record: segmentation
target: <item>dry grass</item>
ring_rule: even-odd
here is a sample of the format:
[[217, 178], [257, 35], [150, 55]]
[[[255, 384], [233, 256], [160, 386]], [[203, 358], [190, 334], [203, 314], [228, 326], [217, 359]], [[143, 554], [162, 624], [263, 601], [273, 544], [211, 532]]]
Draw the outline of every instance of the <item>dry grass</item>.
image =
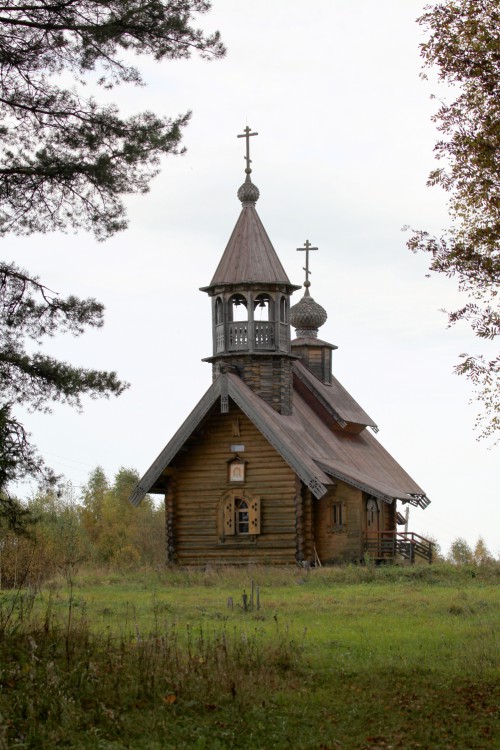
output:
[[[60, 578], [40, 592], [3, 593], [0, 622], [0, 748], [47, 748], [51, 747], [156, 750], [192, 748], [258, 748], [320, 750], [376, 750], [383, 748], [450, 750], [484, 750], [497, 747], [499, 605], [495, 571], [444, 568], [400, 569], [347, 568], [311, 571], [264, 568], [145, 572], [127, 576], [107, 571], [85, 573], [70, 585]], [[239, 603], [252, 578], [261, 588], [262, 609], [245, 612]], [[233, 596], [234, 609], [227, 609], [227, 597]]]

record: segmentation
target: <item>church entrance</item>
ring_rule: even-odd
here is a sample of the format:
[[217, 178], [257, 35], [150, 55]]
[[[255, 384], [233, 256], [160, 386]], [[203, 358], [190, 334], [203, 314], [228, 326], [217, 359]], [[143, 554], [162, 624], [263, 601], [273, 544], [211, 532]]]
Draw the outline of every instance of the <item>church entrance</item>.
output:
[[380, 513], [378, 503], [376, 499], [372, 497], [368, 497], [366, 501], [366, 531], [367, 547], [370, 553], [378, 558], [381, 554], [380, 546], [381, 542], [380, 535]]

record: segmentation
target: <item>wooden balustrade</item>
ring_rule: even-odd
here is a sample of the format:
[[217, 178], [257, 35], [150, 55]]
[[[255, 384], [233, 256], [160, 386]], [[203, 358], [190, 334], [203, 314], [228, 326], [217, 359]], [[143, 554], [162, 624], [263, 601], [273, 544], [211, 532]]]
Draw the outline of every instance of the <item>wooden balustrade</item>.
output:
[[374, 560], [390, 560], [399, 557], [413, 563], [417, 556], [425, 559], [430, 563], [433, 557], [433, 543], [429, 540], [414, 532], [403, 532], [393, 531], [371, 532], [366, 532], [365, 539], [365, 552], [369, 554]]
[[[274, 351], [277, 345], [276, 338], [277, 332], [279, 337], [279, 349], [282, 351], [287, 351], [289, 347], [289, 326], [271, 321], [249, 323], [246, 321], [241, 322], [232, 322], [228, 324], [228, 351], [241, 351], [250, 349], [250, 343], [253, 343], [252, 349], [256, 351]], [[224, 335], [224, 325], [219, 323], [216, 327], [216, 354], [225, 350]], [[283, 330], [284, 326], [288, 330]]]

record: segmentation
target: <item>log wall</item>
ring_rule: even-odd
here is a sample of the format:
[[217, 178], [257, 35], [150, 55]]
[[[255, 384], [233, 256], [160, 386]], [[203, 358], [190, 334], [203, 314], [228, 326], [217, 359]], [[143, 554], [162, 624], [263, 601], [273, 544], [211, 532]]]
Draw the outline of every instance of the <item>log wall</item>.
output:
[[[335, 562], [343, 560], [360, 560], [363, 556], [363, 514], [363, 492], [338, 480], [338, 485], [319, 500], [315, 500], [314, 515], [315, 543], [318, 556], [322, 563]], [[332, 528], [331, 506], [332, 502], [342, 503], [344, 524], [343, 528], [338, 530]]]
[[[173, 465], [175, 477], [168, 480], [172, 490], [167, 492], [168, 504], [175, 529], [169, 536], [170, 546], [175, 541], [175, 551], [169, 550], [170, 559], [182, 564], [229, 563], [295, 563], [297, 550], [296, 480], [294, 472], [249, 420], [230, 400], [229, 413], [221, 414], [218, 404], [213, 408], [200, 427], [190, 438]], [[261, 531], [259, 535], [223, 536], [218, 522], [219, 504], [225, 492], [237, 486], [228, 482], [228, 461], [235, 457], [230, 448], [235, 444], [245, 445], [245, 451], [238, 454], [246, 461], [246, 482], [240, 486], [248, 493], [259, 496], [261, 501]]]
[[299, 357], [316, 376], [321, 381], [327, 383], [331, 383], [331, 347], [327, 346], [319, 346], [317, 343], [312, 345], [292, 345], [292, 351], [293, 355]]
[[[293, 392], [292, 387], [293, 380], [292, 373], [293, 358], [281, 355], [245, 354], [231, 355], [230, 362], [231, 366], [235, 368], [242, 380], [261, 398], [281, 414], [290, 415], [292, 411]], [[227, 364], [227, 358], [214, 359], [213, 368], [213, 377], [215, 378], [219, 372], [220, 368]]]

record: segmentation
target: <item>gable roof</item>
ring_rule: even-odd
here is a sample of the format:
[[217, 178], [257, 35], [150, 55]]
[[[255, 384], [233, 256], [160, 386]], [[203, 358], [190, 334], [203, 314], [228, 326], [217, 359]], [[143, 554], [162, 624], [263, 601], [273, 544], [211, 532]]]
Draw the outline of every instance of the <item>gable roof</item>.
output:
[[370, 426], [375, 432], [379, 432], [376, 424], [367, 414], [335, 377], [331, 375], [331, 382], [327, 384], [318, 379], [301, 361], [296, 361], [293, 366], [294, 382], [295, 387], [307, 401], [307, 392], [311, 393], [314, 401], [322, 405], [325, 409], [342, 428], [348, 425], [355, 425], [363, 427]]
[[[259, 283], [292, 285], [280, 261], [254, 206], [248, 204], [244, 205], [212, 280], [210, 286], [225, 284]], [[293, 286], [294, 290], [301, 287]]]
[[130, 499], [136, 506], [147, 492], [154, 490], [155, 484], [209, 411], [221, 396], [227, 394], [253, 423], [317, 498], [323, 496], [336, 477], [390, 503], [396, 499], [425, 507], [429, 502], [424, 492], [382, 446], [372, 434], [365, 430], [359, 433], [349, 433], [331, 429], [319, 415], [298, 392], [294, 389], [293, 414], [289, 416], [279, 414], [256, 394], [236, 374], [220, 374], [194, 409], [157, 458], [137, 485]]

